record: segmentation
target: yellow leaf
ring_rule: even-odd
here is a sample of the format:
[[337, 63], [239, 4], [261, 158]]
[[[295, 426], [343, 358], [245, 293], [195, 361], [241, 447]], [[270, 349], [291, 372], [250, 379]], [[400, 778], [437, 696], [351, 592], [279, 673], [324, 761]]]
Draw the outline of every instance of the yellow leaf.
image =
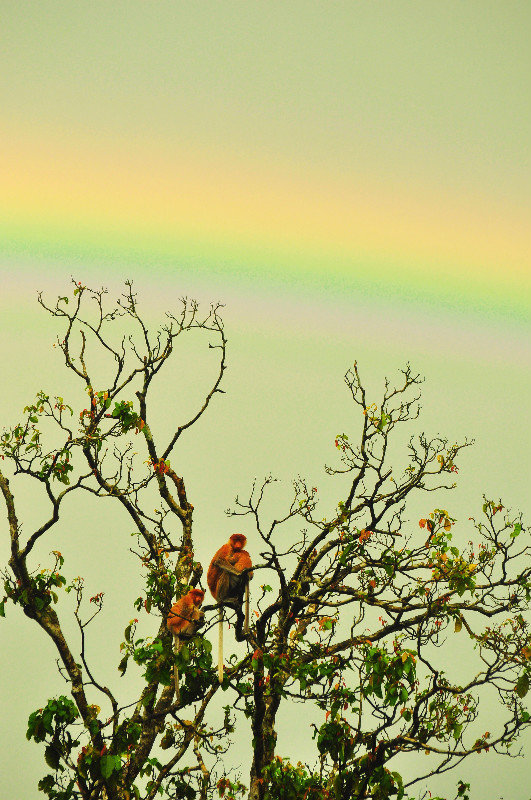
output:
[[460, 617], [455, 620], [455, 622], [454, 629], [456, 633], [460, 632], [462, 628], [462, 620]]

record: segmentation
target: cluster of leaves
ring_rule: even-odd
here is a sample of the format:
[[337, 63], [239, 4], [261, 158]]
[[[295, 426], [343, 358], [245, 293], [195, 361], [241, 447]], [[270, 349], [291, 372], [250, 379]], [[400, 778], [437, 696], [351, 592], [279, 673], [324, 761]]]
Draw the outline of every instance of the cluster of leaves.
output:
[[213, 664], [211, 642], [201, 636], [197, 636], [182, 645], [180, 651], [174, 658], [179, 670], [179, 674], [183, 676], [183, 683], [181, 688], [182, 702], [187, 705], [204, 697], [215, 679], [215, 670]]
[[[72, 736], [68, 728], [79, 718], [79, 713], [74, 703], [68, 698], [62, 695], [58, 698], [49, 700], [45, 707], [34, 712], [29, 716], [26, 737], [28, 741], [32, 739], [36, 742], [47, 742], [44, 755], [47, 765], [54, 770], [64, 771], [60, 760], [66, 760], [74, 748], [79, 747], [79, 739]], [[49, 797], [55, 797], [52, 793]]]
[[[117, 420], [121, 427], [121, 432], [126, 433], [135, 427], [138, 433], [141, 430], [145, 427], [145, 423], [140, 417], [138, 413], [134, 410], [132, 401], [124, 401], [116, 402], [113, 410], [111, 413], [111, 417]], [[105, 408], [110, 407], [110, 399], [105, 399]]]
[[157, 682], [167, 686], [171, 685], [171, 672], [173, 664], [173, 653], [169, 636], [165, 636], [163, 640], [156, 638], [152, 641], [146, 642], [142, 639], [137, 639], [134, 643], [132, 650], [132, 656], [135, 662], [140, 665], [146, 667], [143, 676], [147, 683]]
[[328, 790], [324, 790], [318, 775], [312, 774], [300, 761], [294, 766], [289, 760], [277, 756], [264, 771], [264, 778], [267, 782], [267, 788], [265, 794], [265, 800], [277, 800], [277, 798], [285, 798], [285, 800], [328, 800], [331, 796]]
[[71, 441], [66, 442], [64, 446], [47, 452], [43, 450], [41, 439], [42, 435], [41, 428], [37, 427], [39, 423], [39, 417], [49, 417], [54, 419], [62, 428], [64, 412], [68, 411], [72, 415], [74, 410], [59, 396], [55, 396], [53, 404], [46, 392], [38, 391], [35, 403], [27, 405], [23, 410], [26, 415], [25, 420], [4, 431], [0, 438], [0, 448], [2, 452], [2, 459], [8, 457], [14, 461], [18, 471], [32, 474], [44, 481], [52, 479], [66, 485], [70, 485], [70, 477], [73, 467], [71, 463]]
[[238, 780], [234, 781], [226, 777], [223, 777], [217, 782], [216, 787], [217, 788], [219, 797], [223, 800], [237, 800], [237, 798], [242, 796], [246, 791], [247, 787]]
[[416, 678], [415, 669], [416, 655], [410, 650], [397, 650], [392, 656], [383, 648], [367, 646], [364, 665], [366, 679], [363, 691], [364, 696], [368, 697], [372, 694], [384, 701], [386, 705], [394, 706], [399, 702], [403, 704], [407, 703], [411, 689], [415, 684]]
[[154, 607], [163, 613], [171, 603], [171, 599], [175, 596], [179, 597], [186, 593], [187, 589], [186, 584], [179, 580], [178, 576], [168, 563], [169, 551], [159, 546], [156, 553], [156, 557], [152, 557], [148, 554], [141, 557], [142, 566], [145, 571], [145, 596], [138, 597], [133, 604], [138, 612], [143, 608], [149, 613]]
[[51, 551], [55, 558], [55, 564], [51, 569], [44, 568], [33, 575], [28, 575], [27, 584], [23, 586], [21, 580], [14, 580], [6, 573], [4, 577], [4, 588], [5, 594], [3, 599], [0, 603], [0, 617], [5, 617], [5, 604], [8, 600], [23, 607], [31, 614], [31, 609], [34, 608], [38, 611], [44, 611], [52, 602], [56, 604], [59, 598], [57, 593], [54, 589], [64, 587], [66, 583], [65, 577], [61, 574], [60, 570], [64, 563], [64, 559], [59, 551]]

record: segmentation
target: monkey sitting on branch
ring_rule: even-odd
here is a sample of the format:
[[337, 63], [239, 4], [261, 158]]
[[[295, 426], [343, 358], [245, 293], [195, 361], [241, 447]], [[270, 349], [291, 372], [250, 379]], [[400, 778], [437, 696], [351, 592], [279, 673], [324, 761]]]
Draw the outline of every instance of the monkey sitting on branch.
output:
[[225, 545], [218, 550], [212, 559], [207, 574], [207, 583], [212, 595], [219, 605], [219, 614], [218, 677], [220, 684], [223, 680], [223, 605], [228, 605], [235, 608], [240, 626], [243, 615], [241, 609], [245, 594], [244, 637], [249, 633], [249, 581], [252, 576], [252, 563], [249, 554], [244, 548], [247, 540], [243, 534], [233, 534]]
[[[192, 638], [204, 623], [204, 612], [199, 610], [204, 598], [204, 591], [199, 589], [191, 589], [187, 594], [183, 596], [175, 603], [172, 606], [167, 619], [167, 627], [172, 632], [174, 639], [174, 651], [176, 655], [180, 652], [181, 646], [183, 640]], [[178, 704], [180, 701], [179, 680], [179, 676], [177, 664], [174, 664], [174, 677], [176, 700]]]

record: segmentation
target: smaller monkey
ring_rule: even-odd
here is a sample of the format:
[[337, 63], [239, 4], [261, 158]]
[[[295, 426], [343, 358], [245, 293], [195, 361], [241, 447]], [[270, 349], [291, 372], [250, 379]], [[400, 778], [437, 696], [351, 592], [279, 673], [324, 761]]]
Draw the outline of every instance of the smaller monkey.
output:
[[[174, 639], [174, 651], [176, 655], [180, 652], [181, 644], [182, 640], [191, 638], [204, 623], [204, 613], [199, 609], [203, 602], [205, 591], [198, 589], [191, 589], [187, 594], [183, 596], [175, 603], [172, 606], [167, 619], [167, 627], [172, 632]], [[176, 664], [174, 666], [174, 677], [176, 701], [180, 703], [179, 679], [178, 668]]]
[[219, 683], [223, 682], [223, 614], [222, 603], [230, 601], [242, 604], [245, 592], [245, 618], [244, 633], [249, 633], [249, 591], [248, 584], [252, 574], [251, 569], [252, 563], [248, 552], [244, 549], [247, 539], [243, 534], [232, 534], [227, 543], [217, 550], [211, 562], [207, 574], [207, 584], [215, 600], [220, 604], [219, 611], [218, 674]]

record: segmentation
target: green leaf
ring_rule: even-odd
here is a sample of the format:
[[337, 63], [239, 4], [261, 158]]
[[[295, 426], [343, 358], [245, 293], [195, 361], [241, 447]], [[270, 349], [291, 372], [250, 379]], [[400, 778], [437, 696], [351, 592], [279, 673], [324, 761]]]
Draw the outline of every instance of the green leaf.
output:
[[58, 751], [54, 745], [51, 744], [46, 747], [44, 755], [45, 760], [48, 766], [56, 771], [58, 769], [60, 761], [60, 756]]
[[382, 431], [385, 426], [389, 421], [390, 417], [383, 412], [382, 411], [380, 419], [377, 426], [378, 430]]
[[121, 763], [120, 757], [114, 755], [106, 754], [101, 757], [100, 762], [100, 768], [102, 776], [106, 779], [108, 779], [113, 771], [117, 771], [120, 769]]
[[0, 603], [0, 617], [5, 617], [5, 600], [2, 600]]
[[521, 533], [522, 527], [520, 523], [515, 523], [514, 529], [513, 530], [510, 535], [510, 538], [515, 538]]
[[114, 758], [106, 754], [101, 757], [100, 764], [100, 768], [102, 776], [106, 779], [110, 777], [114, 769]]
[[530, 684], [529, 677], [527, 673], [523, 673], [518, 680], [516, 686], [516, 692], [519, 698], [523, 699], [527, 694], [529, 690]]
[[47, 775], [38, 782], [38, 789], [44, 792], [50, 796], [51, 791], [54, 789], [55, 783], [54, 777], [51, 775]]
[[118, 666], [118, 670], [120, 671], [122, 677], [125, 674], [129, 657], [129, 654], [126, 654], [121, 660]]
[[27, 740], [31, 740], [34, 734], [36, 728], [37, 722], [37, 712], [32, 712], [28, 719], [28, 727], [26, 735]]

